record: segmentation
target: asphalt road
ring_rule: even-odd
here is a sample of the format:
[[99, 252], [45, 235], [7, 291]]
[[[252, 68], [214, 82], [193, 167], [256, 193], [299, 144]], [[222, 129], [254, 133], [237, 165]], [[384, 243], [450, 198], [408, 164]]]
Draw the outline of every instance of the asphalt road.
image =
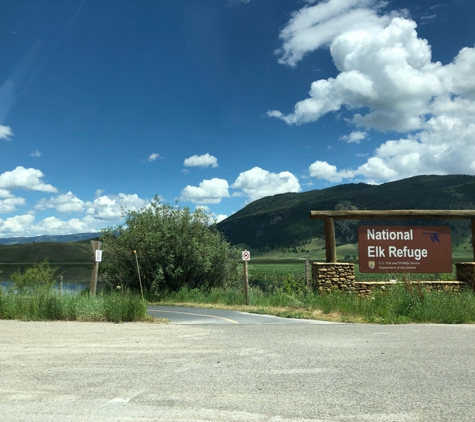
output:
[[148, 313], [157, 318], [168, 318], [172, 324], [332, 324], [334, 323], [323, 321], [307, 320], [287, 318], [281, 318], [273, 316], [247, 313], [243, 312], [228, 310], [167, 306], [148, 306]]

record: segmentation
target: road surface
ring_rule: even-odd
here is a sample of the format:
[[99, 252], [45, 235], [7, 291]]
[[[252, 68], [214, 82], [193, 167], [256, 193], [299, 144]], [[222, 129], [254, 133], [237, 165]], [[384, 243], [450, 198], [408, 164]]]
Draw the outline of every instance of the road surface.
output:
[[169, 319], [171, 323], [176, 324], [333, 324], [332, 322], [286, 318], [281, 318], [273, 316], [247, 313], [243, 312], [228, 310], [170, 306], [148, 306], [148, 313], [156, 318], [165, 318]]

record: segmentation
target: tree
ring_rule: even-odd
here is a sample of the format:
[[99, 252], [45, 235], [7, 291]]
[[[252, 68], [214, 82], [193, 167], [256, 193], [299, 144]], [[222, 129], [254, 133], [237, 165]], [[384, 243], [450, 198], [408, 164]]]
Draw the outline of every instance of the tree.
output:
[[191, 213], [188, 207], [183, 208], [160, 203], [159, 197], [155, 197], [149, 205], [138, 211], [129, 211], [125, 213], [125, 224], [103, 230], [102, 239], [103, 260], [99, 268], [104, 282], [112, 286], [121, 285], [135, 290], [139, 289], [139, 281], [137, 267], [138, 262], [143, 285], [146, 290], [156, 293], [162, 291], [175, 291], [184, 286], [191, 288], [209, 288], [223, 285], [237, 277], [238, 253], [224, 238], [214, 225], [209, 225], [210, 215], [199, 209]]

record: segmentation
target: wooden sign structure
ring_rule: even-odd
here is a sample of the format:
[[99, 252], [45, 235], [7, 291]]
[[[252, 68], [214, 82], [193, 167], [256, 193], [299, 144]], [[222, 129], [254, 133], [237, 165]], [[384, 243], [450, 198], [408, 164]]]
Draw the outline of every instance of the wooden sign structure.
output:
[[354, 219], [358, 220], [371, 219], [381, 220], [386, 219], [465, 219], [471, 220], [472, 242], [474, 249], [474, 262], [475, 260], [475, 210], [336, 210], [332, 211], [310, 211], [310, 219], [324, 219], [325, 235], [326, 259], [326, 263], [336, 263], [336, 241], [334, 223], [334, 219]]

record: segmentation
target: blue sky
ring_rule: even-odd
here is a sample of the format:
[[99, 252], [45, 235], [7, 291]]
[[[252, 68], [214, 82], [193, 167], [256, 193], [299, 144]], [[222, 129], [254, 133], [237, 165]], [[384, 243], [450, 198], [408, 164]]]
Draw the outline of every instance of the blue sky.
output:
[[421, 174], [475, 174], [475, 24], [475, 3], [470, 0], [449, 1], [309, 0], [93, 0], [3, 0], [0, 7], [0, 237], [31, 236], [95, 231], [121, 222], [121, 209], [140, 209], [157, 194], [164, 202], [192, 208], [203, 207], [219, 221], [259, 198], [280, 193], [320, 189], [342, 183], [381, 183]]

